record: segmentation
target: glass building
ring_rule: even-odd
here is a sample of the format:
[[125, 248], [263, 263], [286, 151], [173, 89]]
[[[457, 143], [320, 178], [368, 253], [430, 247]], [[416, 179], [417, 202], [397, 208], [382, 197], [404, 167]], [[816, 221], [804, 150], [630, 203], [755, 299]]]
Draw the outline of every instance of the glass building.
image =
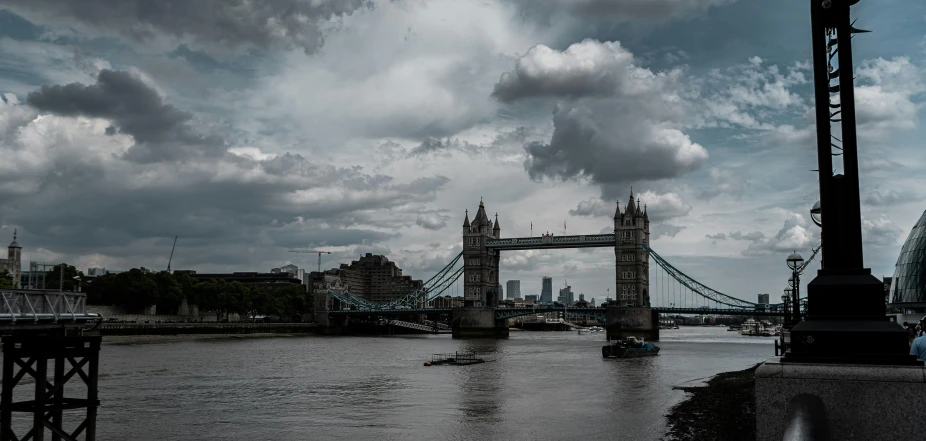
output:
[[895, 267], [890, 294], [891, 304], [901, 307], [905, 306], [918, 307], [926, 306], [926, 210], [919, 219], [911, 231], [902, 248]]

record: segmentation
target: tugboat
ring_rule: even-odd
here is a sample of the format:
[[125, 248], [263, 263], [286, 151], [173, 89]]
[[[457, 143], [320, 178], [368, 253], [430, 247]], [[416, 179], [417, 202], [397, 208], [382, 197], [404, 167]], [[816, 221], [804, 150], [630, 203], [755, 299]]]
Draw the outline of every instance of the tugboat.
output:
[[602, 354], [604, 358], [631, 358], [647, 356], [654, 356], [658, 354], [660, 348], [635, 337], [628, 337], [623, 340], [608, 344], [602, 347]]

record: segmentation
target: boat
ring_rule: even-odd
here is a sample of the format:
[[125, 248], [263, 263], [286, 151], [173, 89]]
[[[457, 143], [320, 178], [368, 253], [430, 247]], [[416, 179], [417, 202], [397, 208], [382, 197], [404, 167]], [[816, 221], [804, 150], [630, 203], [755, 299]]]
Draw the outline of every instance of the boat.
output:
[[488, 361], [495, 361], [494, 353], [486, 353], [463, 351], [458, 351], [452, 354], [434, 354], [431, 360], [424, 362], [424, 366], [453, 365], [459, 366], [484, 363]]
[[656, 356], [661, 348], [650, 343], [646, 343], [643, 339], [638, 339], [635, 337], [626, 337], [628, 338], [611, 343], [602, 347], [602, 354], [604, 358], [631, 358], [647, 356]]
[[740, 331], [742, 328], [742, 326], [732, 325], [728, 327], [727, 331]]

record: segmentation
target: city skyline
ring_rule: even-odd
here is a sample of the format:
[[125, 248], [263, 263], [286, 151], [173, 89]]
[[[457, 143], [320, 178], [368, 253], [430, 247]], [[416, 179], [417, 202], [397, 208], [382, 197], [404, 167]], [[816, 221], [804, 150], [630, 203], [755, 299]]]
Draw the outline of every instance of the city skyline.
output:
[[[610, 230], [615, 202], [625, 203], [631, 184], [652, 217], [652, 247], [685, 272], [720, 291], [752, 302], [759, 292], [779, 296], [789, 275], [783, 259], [794, 250], [808, 258], [820, 235], [807, 214], [816, 199], [806, 4], [789, 2], [771, 10], [756, 0], [692, 2], [628, 10], [602, 4], [586, 10], [559, 0], [532, 7], [517, 1], [400, 3], [377, 1], [369, 8], [303, 11], [307, 21], [280, 20], [282, 34], [256, 24], [284, 15], [284, 8], [230, 13], [243, 31], [229, 36], [208, 8], [192, 8], [193, 21], [172, 20], [168, 10], [91, 22], [61, 3], [33, 0], [0, 7], [0, 157], [0, 235], [7, 244], [18, 227], [23, 261], [65, 261], [80, 268], [166, 268], [173, 236], [180, 236], [171, 268], [226, 272], [294, 265], [312, 270], [314, 258], [286, 254], [290, 248], [329, 250], [322, 266], [333, 267], [367, 253], [384, 254], [416, 278], [427, 279], [459, 252], [464, 210], [475, 210], [481, 196], [504, 226], [503, 237], [596, 233]], [[919, 145], [926, 132], [920, 121], [926, 89], [926, 5], [895, 1], [854, 5], [861, 27], [875, 31], [855, 43], [865, 263], [878, 276], [891, 276], [902, 242], [926, 206], [926, 190], [920, 183], [924, 161]], [[533, 281], [546, 274], [565, 274], [589, 296], [615, 290], [612, 250], [503, 251], [499, 279]], [[126, 23], [148, 24], [149, 35], [138, 35]], [[906, 14], [878, 14], [879, 8], [904, 8]], [[329, 26], [330, 12], [343, 21], [336, 29]]]

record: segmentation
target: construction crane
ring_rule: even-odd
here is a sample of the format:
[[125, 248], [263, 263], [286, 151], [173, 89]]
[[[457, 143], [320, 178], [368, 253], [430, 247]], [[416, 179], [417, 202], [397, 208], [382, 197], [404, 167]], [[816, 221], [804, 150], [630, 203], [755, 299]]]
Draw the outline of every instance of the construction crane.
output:
[[318, 272], [321, 272], [321, 258], [322, 254], [331, 254], [331, 252], [325, 251], [309, 250], [311, 251], [301, 250], [291, 250], [288, 252], [297, 253], [309, 253], [307, 254], [316, 253], [318, 256]]
[[171, 269], [170, 270], [172, 260], [172, 256], [174, 252], [178, 236], [175, 236], [175, 240], [174, 240], [167, 267], [167, 272], [170, 273]]

